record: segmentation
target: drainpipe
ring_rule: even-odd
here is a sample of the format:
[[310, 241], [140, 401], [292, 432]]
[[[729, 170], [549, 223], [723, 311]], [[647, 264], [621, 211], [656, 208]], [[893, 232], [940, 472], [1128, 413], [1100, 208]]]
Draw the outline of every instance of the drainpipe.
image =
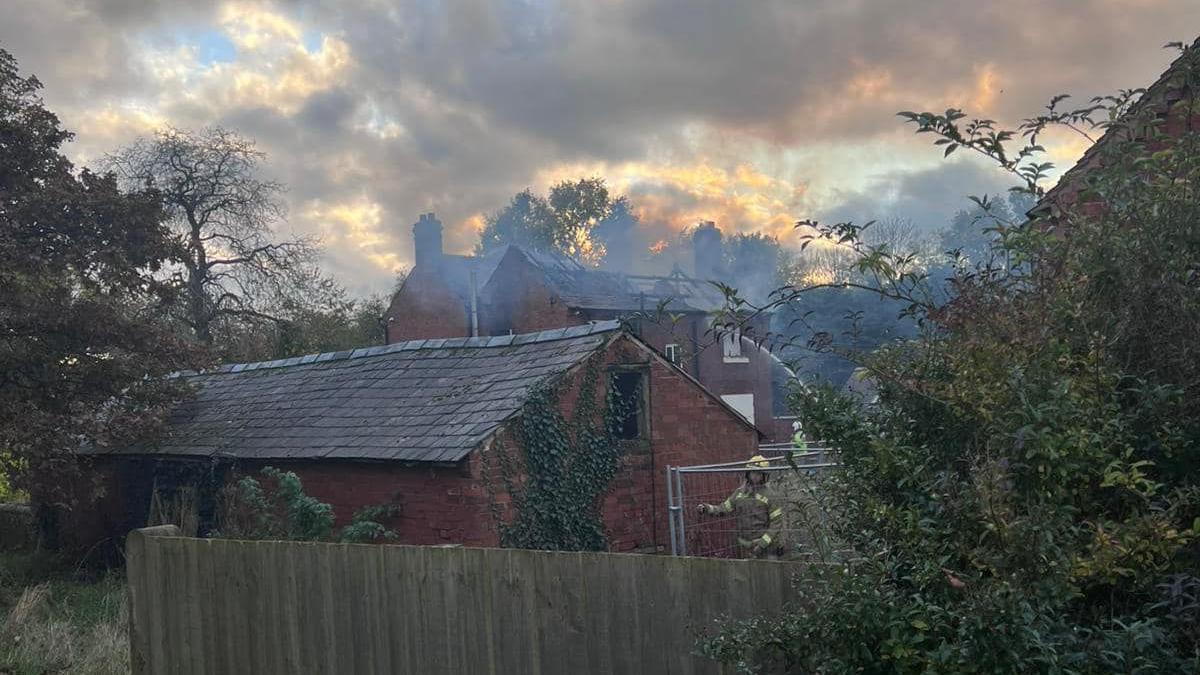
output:
[[478, 337], [479, 334], [478, 321], [476, 269], [472, 266], [469, 272], [470, 298], [471, 337]]
[[692, 350], [693, 372], [690, 374], [699, 381], [701, 376], [700, 371], [700, 356], [698, 326], [699, 319], [693, 312], [690, 323], [690, 327], [692, 346]]

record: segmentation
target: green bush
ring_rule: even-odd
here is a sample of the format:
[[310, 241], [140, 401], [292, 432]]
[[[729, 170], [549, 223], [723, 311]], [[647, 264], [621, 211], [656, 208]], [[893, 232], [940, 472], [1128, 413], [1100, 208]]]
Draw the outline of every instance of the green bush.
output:
[[[1136, 141], [1113, 141], [1081, 187], [1092, 206], [1056, 206], [1055, 220], [997, 226], [993, 263], [957, 268], [946, 302], [929, 276], [906, 271], [896, 252], [858, 244], [857, 228], [844, 223], [824, 229], [823, 235], [856, 248], [861, 284], [905, 301], [924, 329], [918, 338], [859, 357], [879, 383], [880, 401], [870, 411], [828, 389], [798, 390], [794, 402], [807, 430], [839, 448], [844, 466], [825, 494], [836, 532], [853, 554], [812, 566], [799, 581], [800, 603], [783, 616], [733, 624], [701, 645], [705, 653], [749, 671], [768, 664], [796, 672], [985, 673], [1198, 672], [1200, 662], [1200, 341], [1200, 134], [1167, 139], [1120, 96], [1112, 117], [1140, 131]], [[1095, 109], [1028, 121], [1029, 147], [1006, 151], [1004, 143], [1019, 135], [994, 131], [986, 120], [961, 125], [959, 112], [905, 115], [949, 145], [976, 149], [1028, 181], [1023, 189], [1039, 194], [1036, 135], [1052, 121], [1083, 125]], [[1200, 54], [1187, 49], [1182, 62], [1188, 73], [1200, 72]]]
[[0, 503], [23, 502], [28, 501], [28, 496], [24, 491], [16, 489], [13, 485], [9, 475], [19, 469], [19, 466], [10, 453], [0, 451]]
[[335, 532], [335, 515], [333, 507], [307, 494], [299, 477], [294, 473], [267, 466], [260, 471], [261, 479], [246, 475], [222, 489], [218, 511], [218, 528], [210, 536], [224, 538], [259, 540], [340, 541], [355, 543], [385, 542], [396, 539], [396, 534], [380, 523], [397, 515], [400, 509], [394, 505], [367, 506], [355, 513], [350, 523], [339, 532]]
[[339, 536], [341, 541], [349, 543], [380, 543], [394, 541], [398, 535], [381, 523], [399, 514], [399, 508], [394, 505], [376, 505], [363, 508], [354, 514], [350, 523], [343, 528]]

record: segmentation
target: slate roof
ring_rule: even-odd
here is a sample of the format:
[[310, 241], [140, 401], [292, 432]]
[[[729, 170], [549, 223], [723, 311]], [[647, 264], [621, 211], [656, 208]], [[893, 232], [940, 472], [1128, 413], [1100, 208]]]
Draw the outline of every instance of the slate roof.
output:
[[363, 459], [453, 463], [465, 457], [519, 410], [531, 387], [563, 373], [603, 347], [618, 329], [618, 322], [611, 321], [521, 335], [420, 340], [342, 352], [318, 354], [277, 361], [223, 366], [213, 372], [183, 375], [199, 386], [195, 397], [179, 405], [170, 418], [168, 435], [155, 447], [116, 451], [112, 454], [232, 457], [244, 459]]
[[[583, 309], [621, 311], [653, 311], [662, 303], [671, 311], [712, 311], [720, 309], [724, 303], [724, 295], [708, 282], [687, 276], [678, 271], [669, 276], [628, 275], [604, 270], [589, 268], [570, 258], [553, 253], [537, 251], [513, 246], [499, 248], [501, 258], [509, 249], [516, 249], [540, 274], [545, 284], [570, 307]], [[477, 279], [478, 287], [483, 289], [500, 260], [495, 251], [482, 256]], [[472, 259], [459, 256], [447, 256], [464, 260]]]
[[507, 245], [479, 256], [443, 255], [441, 274], [450, 287], [467, 306], [470, 301], [470, 273], [473, 268], [476, 275], [475, 283], [477, 292], [484, 287], [509, 249]]
[[[1171, 105], [1182, 99], [1185, 93], [1181, 89], [1186, 73], [1196, 62], [1197, 57], [1194, 51], [1178, 56], [1155, 82], [1146, 88], [1138, 100], [1132, 104], [1125, 114], [1124, 120], [1137, 119], [1152, 112], [1160, 118], [1167, 113]], [[1124, 125], [1117, 124], [1108, 127], [1102, 135], [1087, 149], [1079, 160], [1059, 178], [1057, 182], [1026, 215], [1032, 218], [1048, 213], [1051, 204], [1077, 188], [1088, 172], [1102, 162], [1103, 155], [1115, 136], [1125, 141], [1130, 137], [1131, 129]], [[1190, 45], [1189, 50], [1200, 50], [1200, 37]]]

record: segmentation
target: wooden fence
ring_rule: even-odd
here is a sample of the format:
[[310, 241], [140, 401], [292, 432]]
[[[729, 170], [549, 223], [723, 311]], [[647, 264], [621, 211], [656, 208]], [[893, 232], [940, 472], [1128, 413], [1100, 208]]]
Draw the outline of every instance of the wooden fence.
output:
[[133, 669], [135, 673], [678, 673], [723, 672], [716, 665], [694, 653], [696, 637], [722, 615], [741, 617], [778, 611], [791, 592], [792, 563], [596, 553], [553, 553], [522, 550], [211, 540], [176, 537], [173, 525], [132, 532], [127, 543]]

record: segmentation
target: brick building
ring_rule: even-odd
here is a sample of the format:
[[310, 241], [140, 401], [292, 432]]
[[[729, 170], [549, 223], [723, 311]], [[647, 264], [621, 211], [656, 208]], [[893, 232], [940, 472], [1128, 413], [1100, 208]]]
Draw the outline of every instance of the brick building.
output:
[[585, 368], [599, 368], [601, 386], [616, 377], [621, 391], [634, 398], [629, 419], [624, 420], [622, 466], [603, 502], [603, 519], [613, 551], [658, 551], [668, 544], [664, 479], [667, 465], [729, 461], [754, 455], [761, 436], [744, 418], [637, 337], [609, 321], [529, 334], [398, 342], [391, 345], [261, 363], [226, 365], [213, 372], [188, 376], [198, 391], [172, 413], [165, 437], [153, 447], [123, 449], [93, 456], [95, 474], [106, 489], [94, 508], [77, 510], [67, 530], [75, 547], [117, 538], [146, 522], [152, 500], [169, 502], [181, 489], [192, 491], [201, 528], [212, 522], [215, 491], [234, 475], [251, 473], [267, 465], [299, 474], [308, 494], [333, 506], [339, 527], [365, 506], [397, 506], [397, 515], [387, 523], [406, 544], [498, 545], [498, 521], [511, 517], [503, 480], [497, 475], [499, 452], [513, 452], [516, 423], [530, 389], [540, 385], [566, 388], [560, 403], [568, 416]]
[[785, 408], [786, 382], [796, 377], [777, 357], [750, 336], [766, 334], [769, 316], [763, 314], [742, 325], [714, 326], [714, 318], [726, 303], [724, 295], [704, 278], [716, 278], [721, 258], [721, 232], [710, 223], [698, 228], [694, 240], [696, 277], [677, 270], [666, 276], [639, 275], [587, 268], [569, 258], [508, 245], [479, 256], [450, 255], [442, 250], [442, 224], [431, 214], [422, 214], [414, 227], [415, 268], [394, 297], [386, 314], [388, 342], [433, 338], [503, 335], [583, 325], [593, 321], [625, 319], [644, 342], [692, 376], [757, 426], [769, 441], [788, 441], [793, 419]]
[[[1106, 127], [1103, 134], [1039, 201], [1027, 215], [1032, 219], [1047, 222], [1057, 221], [1063, 209], [1078, 205], [1086, 211], [1103, 209], [1088, 185], [1089, 174], [1111, 160], [1120, 160], [1127, 152], [1143, 153], [1157, 149], [1156, 136], [1177, 137], [1200, 130], [1200, 106], [1196, 106], [1200, 91], [1196, 91], [1200, 77], [1200, 39], [1196, 39], [1124, 113], [1121, 119]], [[1127, 145], [1131, 142], [1144, 145], [1132, 148]]]

